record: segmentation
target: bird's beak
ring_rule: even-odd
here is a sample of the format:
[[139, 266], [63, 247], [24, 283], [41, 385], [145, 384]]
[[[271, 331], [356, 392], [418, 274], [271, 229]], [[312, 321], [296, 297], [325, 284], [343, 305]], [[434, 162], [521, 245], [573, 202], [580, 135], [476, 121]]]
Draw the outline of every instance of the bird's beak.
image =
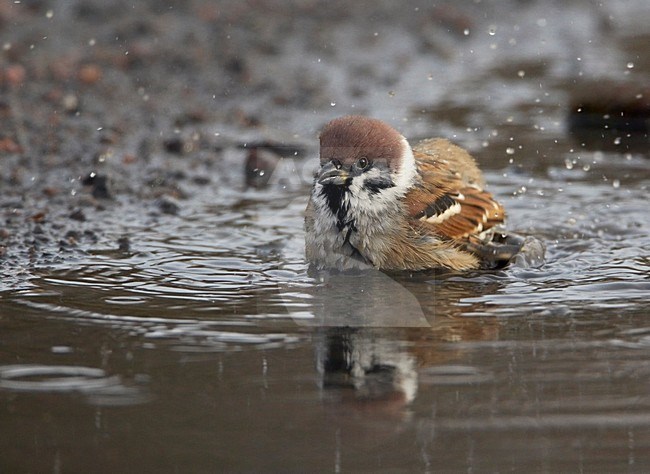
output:
[[322, 166], [318, 174], [317, 178], [317, 182], [322, 185], [330, 184], [337, 185], [343, 185], [347, 182], [349, 177], [349, 173], [339, 166], [339, 168], [330, 162]]

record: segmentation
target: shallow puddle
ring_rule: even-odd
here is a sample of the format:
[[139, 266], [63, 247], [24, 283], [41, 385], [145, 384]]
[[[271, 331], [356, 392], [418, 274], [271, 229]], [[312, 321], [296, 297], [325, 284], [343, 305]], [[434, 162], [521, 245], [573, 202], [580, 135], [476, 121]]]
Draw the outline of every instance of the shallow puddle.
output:
[[[418, 96], [413, 89], [430, 82], [424, 60], [410, 63], [411, 75], [387, 88], [380, 80], [358, 104], [379, 117], [404, 116], [404, 134], [424, 137], [432, 130], [467, 145], [485, 169], [489, 188], [506, 206], [510, 229], [537, 237], [546, 247], [546, 261], [540, 265], [515, 264], [499, 272], [335, 275], [310, 275], [304, 260], [302, 218], [317, 150], [314, 129], [326, 112], [310, 118], [293, 110], [280, 112], [292, 117], [282, 128], [306, 135], [306, 158], [284, 158], [264, 189], [244, 188], [243, 163], [248, 151], [226, 144], [214, 173], [224, 179], [222, 187], [188, 184], [180, 212], [151, 214], [134, 199], [118, 199], [98, 214], [107, 234], [83, 253], [62, 253], [50, 262], [13, 267], [3, 278], [0, 294], [0, 470], [8, 472], [160, 471], [185, 472], [445, 471], [640, 472], [650, 468], [650, 214], [648, 208], [650, 169], [647, 134], [608, 145], [567, 134], [566, 99], [572, 93], [575, 55], [562, 49], [582, 38], [587, 71], [621, 66], [614, 51], [638, 51], [645, 35], [622, 37], [599, 57], [586, 42], [599, 17], [594, 13], [574, 18], [581, 31], [554, 34], [568, 25], [562, 14], [531, 3], [491, 26], [479, 23], [487, 39], [462, 42], [427, 37], [453, 56], [437, 60], [447, 68], [449, 83]], [[546, 45], [537, 57], [530, 45], [502, 59], [497, 53], [529, 39]], [[611, 9], [647, 13], [643, 6], [611, 1]], [[386, 40], [381, 37], [362, 46], [378, 56]], [[397, 56], [415, 47], [407, 41], [388, 50]], [[647, 82], [649, 65], [638, 59], [634, 67]], [[644, 27], [628, 17], [618, 22], [637, 32]], [[351, 67], [343, 49], [335, 56], [344, 70]], [[385, 102], [395, 95], [399, 114]], [[343, 29], [344, 37], [356, 38], [354, 29]], [[354, 111], [337, 100], [341, 114]]]

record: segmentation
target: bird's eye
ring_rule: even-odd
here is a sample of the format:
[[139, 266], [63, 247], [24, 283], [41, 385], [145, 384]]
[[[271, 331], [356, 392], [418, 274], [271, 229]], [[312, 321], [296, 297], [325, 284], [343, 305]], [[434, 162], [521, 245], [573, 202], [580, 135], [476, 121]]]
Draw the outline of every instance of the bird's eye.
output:
[[366, 157], [362, 157], [357, 160], [356, 165], [358, 168], [363, 170], [364, 169], [368, 167], [369, 163], [368, 159]]

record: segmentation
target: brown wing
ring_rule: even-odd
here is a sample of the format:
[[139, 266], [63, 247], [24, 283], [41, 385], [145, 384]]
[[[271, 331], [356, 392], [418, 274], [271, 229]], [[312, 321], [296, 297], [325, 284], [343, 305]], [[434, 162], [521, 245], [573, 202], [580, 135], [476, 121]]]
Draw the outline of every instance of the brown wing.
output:
[[505, 215], [503, 207], [487, 192], [483, 190], [483, 177], [472, 157], [464, 150], [443, 139], [430, 139], [419, 143], [413, 149], [418, 167], [420, 180], [406, 197], [410, 214], [417, 225], [436, 233], [457, 240], [465, 239], [470, 236], [478, 234], [504, 221]]

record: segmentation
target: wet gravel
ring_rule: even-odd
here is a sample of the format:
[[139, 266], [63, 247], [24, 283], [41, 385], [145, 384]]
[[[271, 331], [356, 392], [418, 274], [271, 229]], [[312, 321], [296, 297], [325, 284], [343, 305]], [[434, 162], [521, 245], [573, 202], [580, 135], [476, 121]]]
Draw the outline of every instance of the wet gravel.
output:
[[[264, 186], [281, 156], [299, 160], [313, 154], [317, 131], [328, 118], [350, 112], [366, 113], [400, 122], [411, 137], [429, 134], [452, 135], [477, 151], [490, 129], [458, 137], [455, 132], [480, 129], [481, 117], [500, 109], [507, 98], [489, 97], [481, 106], [475, 92], [463, 85], [463, 76], [485, 74], [513, 92], [524, 75], [532, 81], [564, 66], [567, 58], [548, 59], [555, 52], [531, 32], [539, 46], [510, 50], [508, 63], [498, 63], [498, 48], [516, 45], [523, 28], [563, 28], [540, 17], [545, 7], [534, 2], [477, 2], [459, 5], [454, 2], [410, 2], [408, 7], [390, 2], [240, 1], [57, 1], [29, 0], [3, 3], [0, 12], [0, 260], [4, 287], [11, 287], [32, 268], [55, 263], [95, 249], [120, 249], [124, 207], [139, 209], [142, 223], [191, 211], [192, 196], [225, 187]], [[584, 9], [583, 21], [566, 35], [584, 38], [596, 32], [608, 41], [632, 21], [620, 3], [598, 7], [589, 2], [576, 2], [567, 14]], [[510, 14], [523, 18], [522, 24], [512, 24], [512, 34], [497, 35]], [[490, 159], [495, 167], [503, 165], [509, 157], [502, 152]], [[627, 53], [642, 69], [641, 55], [633, 49]], [[643, 120], [648, 111], [647, 100], [639, 108]], [[643, 86], [645, 75], [631, 77]], [[647, 131], [639, 146], [647, 147]], [[551, 2], [547, 8], [558, 8], [561, 2]], [[598, 61], [591, 61], [593, 71], [598, 72]], [[467, 70], [459, 72], [459, 57]], [[615, 81], [631, 79], [621, 74]]]

